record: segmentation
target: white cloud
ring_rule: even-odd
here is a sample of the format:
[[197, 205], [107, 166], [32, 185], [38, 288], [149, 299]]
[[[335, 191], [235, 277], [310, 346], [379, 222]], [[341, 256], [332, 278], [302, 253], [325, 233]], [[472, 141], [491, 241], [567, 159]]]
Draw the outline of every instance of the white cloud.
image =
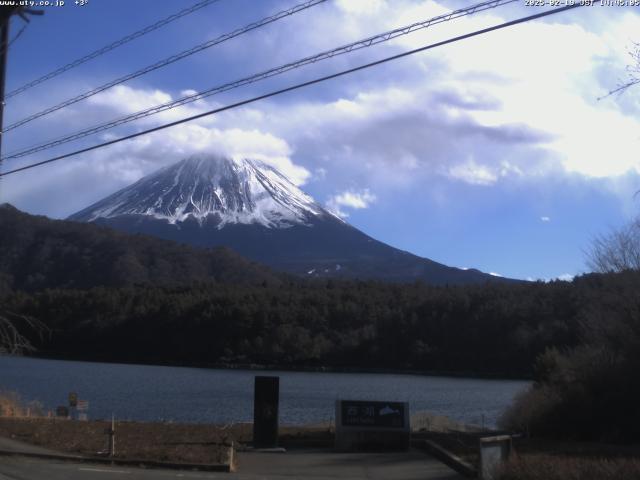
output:
[[321, 181], [325, 179], [327, 175], [327, 171], [324, 167], [319, 167], [314, 170], [313, 178], [316, 180], [320, 180]]
[[[549, 133], [552, 137], [544, 146], [548, 153], [554, 155], [556, 163], [569, 173], [577, 173], [586, 177], [610, 177], [622, 175], [629, 171], [640, 172], [640, 139], [637, 134], [640, 124], [638, 117], [629, 115], [621, 111], [615, 101], [600, 102], [596, 99], [616, 84], [610, 73], [603, 77], [599, 69], [606, 58], [609, 70], [615, 63], [621, 71], [628, 60], [620, 56], [624, 49], [624, 42], [603, 42], [603, 38], [578, 25], [533, 22], [525, 25], [480, 38], [471, 45], [462, 42], [444, 50], [448, 65], [455, 77], [464, 76], [465, 72], [500, 72], [507, 82], [484, 82], [487, 93], [500, 96], [503, 106], [498, 109], [470, 112], [470, 116], [482, 125], [495, 126], [522, 122], [532, 128]], [[615, 32], [628, 31], [630, 22], [640, 31], [640, 16], [627, 15], [622, 21], [611, 23], [610, 29]], [[531, 45], [532, 38], [536, 39], [535, 48], [526, 48], [527, 54], [522, 54], [523, 46]], [[627, 92], [632, 96], [638, 97], [638, 92]], [[576, 54], [567, 54], [568, 48]]]
[[464, 181], [470, 184], [479, 185], [493, 185], [499, 177], [486, 166], [476, 164], [474, 160], [469, 160], [468, 162], [450, 167], [448, 172], [451, 177]]
[[[246, 125], [257, 122], [269, 124], [270, 119], [257, 109], [247, 109], [241, 113], [245, 121], [240, 122], [240, 126], [221, 125], [216, 116], [206, 117], [170, 128], [159, 133], [141, 137], [129, 142], [118, 144], [112, 151], [118, 155], [129, 153], [138, 155], [143, 162], [156, 162], [159, 166], [177, 161], [193, 153], [210, 152], [235, 158], [248, 158], [261, 160], [275, 167], [290, 179], [295, 185], [302, 185], [310, 179], [312, 173], [304, 167], [295, 164], [291, 158], [292, 149], [286, 140], [267, 131], [263, 124], [262, 128]], [[160, 90], [135, 89], [128, 86], [120, 85], [89, 99], [91, 104], [107, 109], [114, 115], [124, 115], [131, 114], [158, 104], [175, 100], [171, 95]], [[174, 121], [220, 106], [211, 99], [201, 99], [192, 103], [148, 117], [142, 121], [146, 124], [156, 124]], [[195, 90], [182, 90], [181, 95], [193, 95]], [[110, 140], [112, 134], [107, 132], [105, 138]]]
[[547, 223], [545, 222], [550, 222], [551, 220], [552, 219], [548, 216], [541, 216], [540, 219], [540, 221]]
[[[195, 153], [208, 152], [235, 158], [247, 158], [261, 160], [273, 166], [283, 173], [296, 185], [303, 185], [311, 175], [307, 169], [291, 161], [291, 149], [287, 142], [277, 136], [254, 129], [248, 130], [237, 128], [221, 129], [193, 124], [184, 124], [173, 128], [119, 144], [94, 156], [102, 164], [107, 163], [113, 170], [114, 160], [133, 157], [140, 165], [145, 166], [144, 171], [173, 163]], [[122, 172], [129, 170], [130, 166], [122, 165]]]
[[341, 217], [345, 218], [350, 215], [344, 211], [344, 208], [355, 209], [363, 209], [367, 208], [376, 201], [376, 196], [367, 189], [365, 189], [358, 192], [358, 191], [349, 190], [333, 196], [327, 201], [327, 208]]
[[540, 278], [534, 279], [534, 278], [530, 276], [525, 279], [528, 281], [532, 281], [550, 283], [548, 282], [559, 281], [572, 282], [576, 275], [566, 273], [563, 274], [555, 277]]
[[383, 0], [337, 0], [336, 3], [339, 8], [348, 14], [365, 15], [372, 15], [378, 13], [386, 6], [386, 2]]
[[180, 96], [183, 97], [190, 96], [198, 94], [199, 93], [195, 90], [191, 89], [185, 89], [180, 92]]
[[[596, 29], [585, 19], [584, 25], [558, 22], [555, 18], [545, 22], [532, 22], [430, 51], [391, 65], [383, 71], [370, 70], [369, 76], [378, 80], [376, 87], [350, 89], [350, 94], [333, 101], [299, 103], [282, 116], [297, 126], [305, 119], [305, 135], [300, 135], [282, 123], [277, 126], [293, 144], [304, 143], [300, 151], [322, 144], [341, 164], [348, 163], [373, 184], [382, 177], [386, 183], [424, 180], [412, 170], [444, 175], [476, 185], [492, 185], [516, 175], [536, 179], [552, 175], [577, 173], [585, 179], [620, 176], [630, 171], [640, 173], [640, 136], [640, 116], [623, 111], [615, 101], [598, 102], [597, 98], [616, 84], [616, 69], [622, 73], [628, 60], [624, 47], [640, 28], [640, 15], [630, 13], [608, 19], [605, 26]], [[368, 26], [379, 30], [405, 24], [445, 12], [446, 8], [436, 2], [377, 2], [375, 8], [362, 12], [362, 3], [343, 1], [337, 12], [346, 21], [336, 23], [336, 35], [349, 31], [365, 32]], [[379, 49], [415, 48], [443, 38], [503, 21], [501, 10], [490, 10], [485, 13], [449, 22], [402, 37]], [[640, 91], [629, 93], [640, 109]], [[467, 162], [459, 160], [474, 155], [478, 160]]]
[[[198, 92], [191, 89], [181, 91], [179, 96], [175, 97], [165, 91], [158, 89], [135, 88], [125, 85], [119, 85], [87, 99], [87, 105], [92, 109], [98, 108], [102, 110], [104, 116], [110, 120], [130, 115], [160, 105], [171, 102], [183, 97], [193, 95]], [[200, 98], [190, 103], [149, 116], [136, 121], [137, 124], [154, 125], [173, 121], [204, 112], [219, 106], [213, 99], [204, 99]], [[209, 125], [217, 121], [215, 115], [198, 120], [199, 125]]]
[[557, 278], [557, 280], [563, 281], [570, 282], [574, 279], [574, 275], [567, 273], [560, 275]]
[[118, 85], [114, 87], [89, 98], [86, 102], [91, 106], [106, 107], [112, 110], [116, 110], [120, 113], [132, 113], [158, 105], [172, 101], [171, 95], [158, 89], [149, 90], [135, 89], [125, 85]]

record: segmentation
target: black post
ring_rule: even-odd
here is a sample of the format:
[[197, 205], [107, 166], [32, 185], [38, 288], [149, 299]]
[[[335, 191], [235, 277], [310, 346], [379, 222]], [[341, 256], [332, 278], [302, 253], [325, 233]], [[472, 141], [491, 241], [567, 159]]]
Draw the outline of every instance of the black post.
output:
[[279, 396], [279, 377], [265, 376], [255, 376], [254, 406], [253, 442], [255, 448], [272, 448], [277, 446], [278, 440], [278, 418]]

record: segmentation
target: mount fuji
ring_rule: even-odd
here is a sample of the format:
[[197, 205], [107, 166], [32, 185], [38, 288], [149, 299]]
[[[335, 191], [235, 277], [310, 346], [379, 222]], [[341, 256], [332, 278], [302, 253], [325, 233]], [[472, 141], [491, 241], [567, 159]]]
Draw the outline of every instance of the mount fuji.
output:
[[162, 169], [70, 216], [69, 220], [92, 222], [126, 232], [146, 234], [201, 247], [228, 246], [244, 256], [279, 270], [309, 277], [345, 277], [402, 282], [421, 280], [435, 285], [479, 283], [504, 280], [474, 269], [466, 270], [450, 267], [389, 246], [368, 236], [325, 209], [271, 166], [256, 160], [234, 160], [217, 156], [200, 155], [191, 157]]

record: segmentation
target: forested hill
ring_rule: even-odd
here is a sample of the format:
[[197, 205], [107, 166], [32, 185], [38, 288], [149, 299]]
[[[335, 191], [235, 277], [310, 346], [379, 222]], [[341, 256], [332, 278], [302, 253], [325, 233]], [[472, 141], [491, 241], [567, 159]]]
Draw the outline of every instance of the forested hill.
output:
[[581, 324], [601, 328], [611, 320], [612, 303], [624, 310], [630, 298], [639, 298], [640, 272], [628, 272], [620, 274], [583, 276], [571, 283], [565, 282], [446, 287], [433, 287], [418, 283], [401, 285], [372, 282], [327, 280], [314, 282], [293, 279], [278, 286], [266, 283], [259, 285], [203, 284], [186, 287], [156, 287], [96, 288], [88, 290], [51, 290], [30, 294], [16, 292], [4, 298], [5, 306], [12, 311], [43, 320], [51, 329], [52, 336], [34, 340], [41, 354], [66, 358], [195, 365], [246, 364], [276, 365], [296, 368], [305, 367], [367, 368], [505, 376], [531, 376], [534, 372], [535, 359], [548, 348], [556, 347], [563, 351], [581, 343]]
[[201, 281], [231, 283], [280, 283], [279, 277], [264, 267], [247, 260], [228, 249], [205, 250], [145, 236], [123, 234], [97, 225], [57, 220], [26, 214], [7, 204], [2, 204], [0, 210], [0, 291], [13, 290], [37, 291], [46, 288], [62, 288], [85, 289], [97, 286], [120, 287], [135, 285], [183, 285]]

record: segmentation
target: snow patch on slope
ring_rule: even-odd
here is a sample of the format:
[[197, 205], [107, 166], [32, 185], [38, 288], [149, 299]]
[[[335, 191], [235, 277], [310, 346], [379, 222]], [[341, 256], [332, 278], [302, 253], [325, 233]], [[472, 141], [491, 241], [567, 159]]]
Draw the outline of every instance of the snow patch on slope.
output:
[[182, 222], [191, 217], [202, 223], [206, 221], [216, 221], [218, 229], [227, 224], [258, 224], [271, 228], [285, 228], [298, 224], [306, 224], [314, 217], [330, 214], [274, 168], [261, 161], [244, 159], [234, 160], [213, 156], [200, 155], [189, 158], [170, 166], [163, 168], [68, 218], [75, 220], [88, 221], [126, 215], [146, 215], [173, 223]]

